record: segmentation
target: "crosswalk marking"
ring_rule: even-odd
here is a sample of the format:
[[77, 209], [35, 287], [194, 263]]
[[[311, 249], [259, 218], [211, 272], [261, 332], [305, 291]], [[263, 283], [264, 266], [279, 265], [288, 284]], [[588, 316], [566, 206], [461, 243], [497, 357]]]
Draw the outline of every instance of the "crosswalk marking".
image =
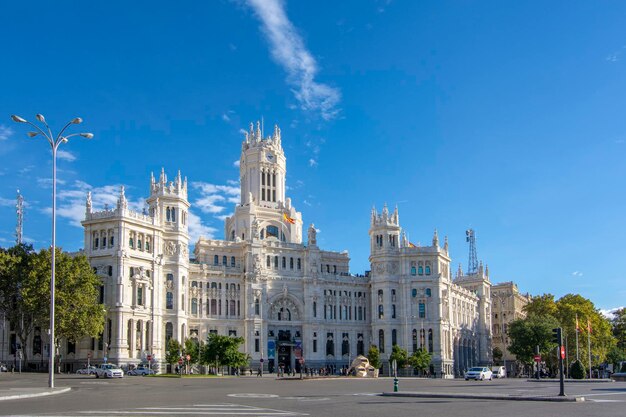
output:
[[[68, 414], [64, 414], [63, 417], [105, 416], [114, 416], [157, 415], [167, 415], [171, 416], [184, 415], [189, 415], [202, 416], [206, 415], [219, 416], [242, 415], [265, 416], [308, 416], [308, 414], [283, 410], [280, 410], [235, 404], [197, 404], [189, 406], [151, 407], [145, 407], [122, 410], [93, 410], [79, 411]], [[51, 414], [46, 417], [57, 417]], [[30, 417], [23, 414], [21, 417]]]

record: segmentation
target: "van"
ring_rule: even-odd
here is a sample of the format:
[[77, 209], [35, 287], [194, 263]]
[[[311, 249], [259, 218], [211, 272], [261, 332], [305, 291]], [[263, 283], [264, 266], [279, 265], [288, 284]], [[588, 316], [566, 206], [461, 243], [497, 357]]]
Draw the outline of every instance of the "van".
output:
[[490, 369], [492, 369], [492, 373], [494, 378], [506, 378], [506, 370], [504, 366], [495, 366]]

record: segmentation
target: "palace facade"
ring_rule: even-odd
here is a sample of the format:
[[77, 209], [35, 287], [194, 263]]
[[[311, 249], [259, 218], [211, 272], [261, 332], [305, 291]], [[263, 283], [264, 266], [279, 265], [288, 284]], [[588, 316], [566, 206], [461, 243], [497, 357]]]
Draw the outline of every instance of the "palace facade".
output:
[[[251, 356], [251, 365], [273, 371], [279, 365], [298, 371], [302, 363], [311, 367], [348, 365], [356, 355], [365, 354], [371, 345], [377, 345], [385, 363], [395, 343], [411, 353], [422, 346], [433, 355], [431, 371], [439, 376], [454, 377], [473, 365], [490, 365], [492, 360], [492, 296], [488, 269], [481, 264], [477, 272], [469, 275], [458, 271], [453, 277], [447, 239], [441, 244], [436, 230], [430, 246], [416, 246], [408, 242], [400, 226], [398, 209], [372, 210], [369, 233], [371, 270], [364, 275], [350, 274], [348, 253], [323, 250], [317, 245], [315, 225], [310, 224], [303, 235], [304, 221], [286, 194], [286, 160], [281, 143], [281, 131], [276, 127], [272, 135], [263, 139], [258, 123], [256, 129], [252, 125], [242, 144], [240, 163], [241, 200], [224, 225], [224, 240], [200, 238], [195, 244], [192, 257], [189, 252], [187, 179], [178, 174], [170, 181], [163, 170], [158, 178], [151, 176], [147, 212], [130, 210], [122, 186], [116, 208], [97, 211], [92, 207], [91, 196], [87, 196], [84, 226], [85, 253], [102, 281], [100, 300], [106, 305], [107, 315], [103, 336], [60, 347], [64, 362], [80, 367], [89, 355], [94, 362], [137, 363], [150, 358], [163, 365], [168, 340], [206, 339], [209, 333], [244, 336], [243, 350]], [[9, 359], [16, 354], [8, 343], [3, 348]]]

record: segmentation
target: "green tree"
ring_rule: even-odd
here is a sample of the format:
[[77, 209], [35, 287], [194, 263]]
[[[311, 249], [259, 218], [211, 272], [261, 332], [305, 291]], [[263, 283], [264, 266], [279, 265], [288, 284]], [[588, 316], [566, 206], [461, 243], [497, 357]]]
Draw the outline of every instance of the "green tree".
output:
[[501, 349], [498, 347], [494, 347], [492, 353], [494, 362], [499, 364], [503, 357], [503, 353]]
[[428, 369], [431, 363], [431, 356], [425, 348], [420, 348], [414, 352], [408, 359], [409, 365], [422, 373], [427, 369]]
[[578, 360], [576, 360], [571, 364], [570, 369], [570, 377], [573, 379], [584, 379], [586, 373], [584, 365]]
[[[66, 339], [75, 343], [83, 337], [97, 337], [103, 332], [106, 313], [104, 305], [99, 303], [99, 289], [102, 284], [101, 280], [93, 271], [85, 255], [71, 256], [58, 249], [56, 255], [55, 266], [55, 335], [57, 346], [60, 339]], [[42, 250], [33, 257], [31, 274], [40, 282], [50, 284], [51, 254], [49, 250]], [[46, 311], [46, 320], [49, 316], [49, 311]]]
[[182, 354], [182, 348], [180, 343], [175, 339], [171, 338], [167, 343], [167, 347], [165, 360], [167, 364], [173, 365], [177, 364], [181, 354]]
[[611, 321], [613, 335], [616, 339], [617, 346], [624, 352], [626, 353], [626, 307], [618, 310], [614, 313], [614, 317]]
[[390, 364], [396, 359], [397, 369], [405, 368], [408, 364], [408, 352], [395, 343], [392, 347], [392, 352], [389, 358]]
[[535, 351], [535, 347], [539, 346], [542, 356], [548, 358], [554, 351], [556, 345], [552, 340], [552, 329], [559, 326], [558, 320], [551, 316], [538, 316], [532, 315], [524, 319], [517, 319], [510, 323], [508, 331], [510, 341], [509, 351], [516, 355], [517, 359], [523, 363], [528, 364], [532, 363]]
[[382, 365], [381, 361], [380, 360], [380, 355], [379, 350], [376, 345], [371, 345], [368, 351], [368, 353], [367, 357], [371, 366], [379, 370]]
[[615, 371], [616, 372], [620, 371], [619, 370], [618, 366], [620, 362], [626, 361], [626, 353], [621, 349], [617, 346], [614, 346], [607, 354], [606, 361], [608, 364], [612, 364]]
[[42, 283], [34, 276], [30, 272], [32, 268], [33, 257], [36, 255], [31, 245], [22, 244], [6, 249], [0, 249], [0, 311], [15, 330], [16, 335], [21, 345], [24, 359], [28, 360], [28, 354], [31, 350], [27, 345], [29, 338], [35, 327], [40, 326], [47, 328], [46, 319], [50, 303], [49, 274], [46, 281]]
[[552, 294], [545, 294], [533, 297], [531, 301], [522, 308], [527, 314], [527, 316], [551, 316], [556, 317], [557, 311], [557, 307], [556, 303]]
[[198, 340], [193, 338], [189, 338], [185, 340], [184, 347], [184, 354], [190, 356], [189, 364], [195, 364], [200, 362], [200, 344]]
[[249, 356], [239, 351], [240, 346], [244, 343], [244, 338], [220, 335], [210, 333], [201, 352], [201, 363], [207, 365], [216, 363], [220, 366], [239, 367], [243, 367], [249, 365]]

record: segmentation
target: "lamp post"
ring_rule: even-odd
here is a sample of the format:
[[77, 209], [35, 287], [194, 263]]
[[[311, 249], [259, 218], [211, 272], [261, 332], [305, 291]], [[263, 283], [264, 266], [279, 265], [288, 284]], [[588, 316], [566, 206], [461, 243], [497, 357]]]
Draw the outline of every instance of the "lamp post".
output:
[[55, 331], [54, 327], [55, 323], [55, 253], [56, 247], [55, 243], [56, 233], [56, 159], [58, 147], [62, 143], [66, 143], [70, 137], [79, 136], [89, 139], [93, 138], [93, 133], [76, 133], [65, 136], [63, 135], [67, 128], [74, 124], [78, 124], [82, 123], [82, 118], [76, 117], [67, 123], [55, 137], [52, 132], [45, 119], [42, 114], [37, 114], [36, 119], [45, 127], [45, 131], [37, 125], [17, 115], [10, 116], [14, 122], [21, 123], [25, 123], [30, 125], [37, 130], [28, 132], [28, 136], [33, 138], [40, 135], [46, 138], [52, 149], [53, 164], [52, 173], [52, 228], [51, 251], [51, 272], [50, 295], [50, 327], [49, 332], [51, 348], [49, 354], [49, 379], [48, 384], [50, 388], [54, 388], [54, 367], [55, 361], [54, 357], [55, 335]]

